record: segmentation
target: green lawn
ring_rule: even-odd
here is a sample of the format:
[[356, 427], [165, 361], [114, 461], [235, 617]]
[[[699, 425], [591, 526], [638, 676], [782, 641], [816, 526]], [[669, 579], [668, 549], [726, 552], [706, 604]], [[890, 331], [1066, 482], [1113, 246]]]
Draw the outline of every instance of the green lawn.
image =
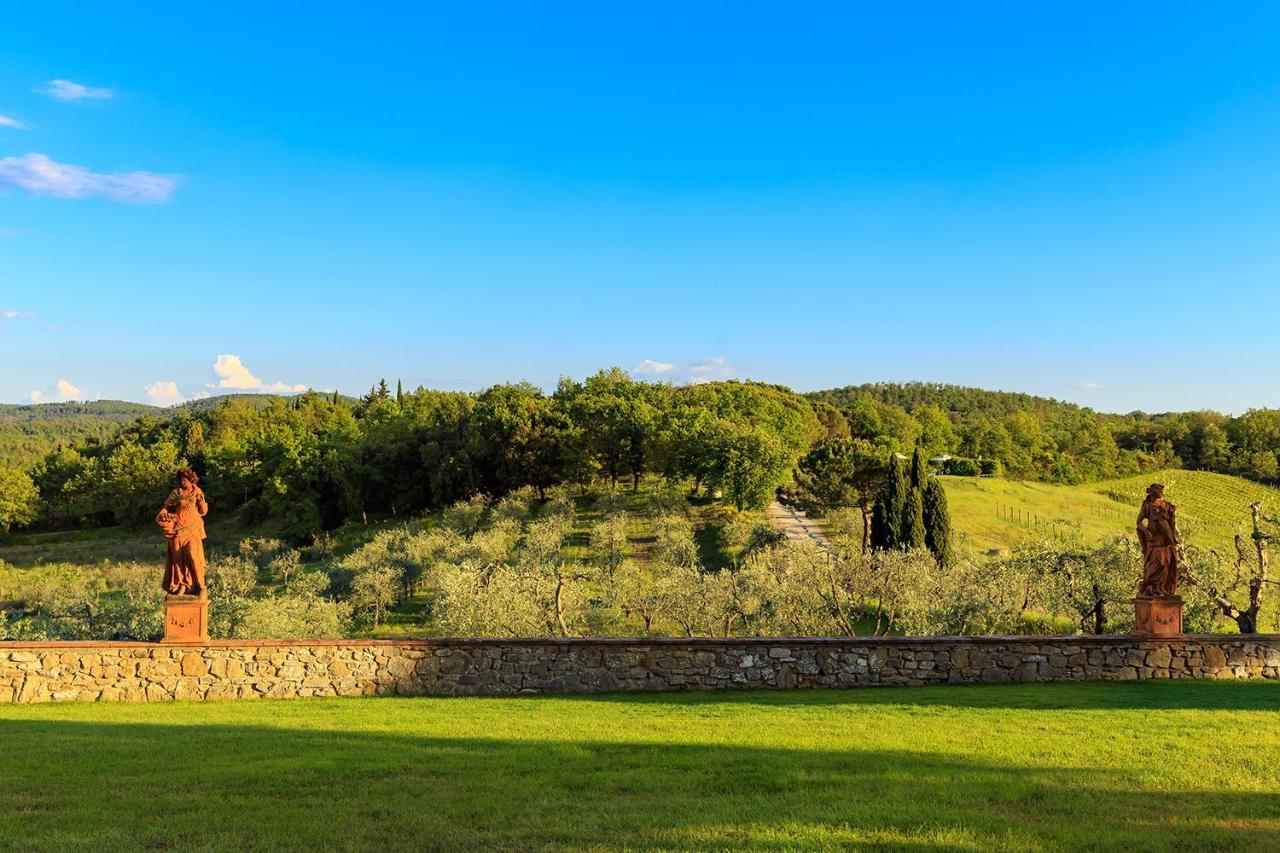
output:
[[365, 699], [189, 704], [0, 706], [0, 845], [9, 850], [185, 849], [680, 848], [872, 848], [991, 850], [1280, 849], [1280, 684], [1139, 682], [1135, 683], [504, 699]]

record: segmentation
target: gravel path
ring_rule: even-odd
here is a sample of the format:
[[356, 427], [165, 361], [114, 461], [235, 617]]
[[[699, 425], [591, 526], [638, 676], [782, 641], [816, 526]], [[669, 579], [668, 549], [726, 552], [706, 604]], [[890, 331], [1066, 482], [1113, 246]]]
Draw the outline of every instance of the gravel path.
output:
[[809, 541], [824, 549], [830, 549], [830, 544], [818, 524], [801, 511], [785, 506], [775, 500], [766, 509], [766, 514], [771, 523], [784, 532], [789, 538], [800, 541]]

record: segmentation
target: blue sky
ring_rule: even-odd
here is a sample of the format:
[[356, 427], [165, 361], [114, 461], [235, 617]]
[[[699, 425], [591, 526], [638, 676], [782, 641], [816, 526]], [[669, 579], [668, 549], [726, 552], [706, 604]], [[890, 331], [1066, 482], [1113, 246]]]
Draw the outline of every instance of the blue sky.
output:
[[1006, 4], [635, 4], [498, 4], [451, 11], [359, 4], [76, 5], [49, 12], [35, 4], [6, 10], [0, 41], [0, 401], [77, 397], [169, 401], [228, 389], [314, 387], [357, 393], [380, 377], [461, 390], [522, 378], [546, 386], [614, 364], [678, 382], [732, 375], [814, 389], [867, 381], [919, 379], [1039, 393], [1118, 411], [1280, 406], [1280, 6], [1242, 3], [1211, 17], [1203, 4], [1075, 4], [1055, 10]]

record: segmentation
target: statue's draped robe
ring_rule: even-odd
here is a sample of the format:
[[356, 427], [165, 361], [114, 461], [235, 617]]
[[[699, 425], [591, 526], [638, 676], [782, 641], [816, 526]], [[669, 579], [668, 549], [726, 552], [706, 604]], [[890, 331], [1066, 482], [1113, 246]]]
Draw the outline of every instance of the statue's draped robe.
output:
[[203, 595], [206, 589], [205, 582], [206, 562], [203, 544], [206, 535], [203, 518], [208, 510], [205, 494], [197, 487], [186, 489], [174, 489], [170, 494], [157, 520], [166, 533], [168, 548], [162, 586], [168, 594]]
[[1139, 588], [1139, 595], [1143, 597], [1155, 597], [1172, 596], [1176, 594], [1178, 566], [1178, 538], [1175, 517], [1176, 507], [1162, 499], [1144, 501], [1137, 523], [1138, 535], [1143, 547], [1144, 563], [1143, 578]]

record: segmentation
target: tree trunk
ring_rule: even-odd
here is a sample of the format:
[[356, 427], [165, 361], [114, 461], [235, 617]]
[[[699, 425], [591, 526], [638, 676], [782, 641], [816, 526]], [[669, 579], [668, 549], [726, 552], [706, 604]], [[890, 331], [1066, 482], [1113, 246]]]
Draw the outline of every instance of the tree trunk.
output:
[[1095, 602], [1091, 614], [1093, 618], [1093, 633], [1097, 635], [1104, 634], [1106, 622], [1105, 609], [1105, 603], [1096, 584], [1094, 584], [1093, 591]]
[[861, 553], [865, 555], [870, 551], [871, 539], [870, 539], [872, 519], [873, 512], [870, 503], [863, 503], [860, 507], [862, 512], [863, 522]]
[[562, 636], [568, 637], [568, 631], [563, 612], [563, 595], [564, 581], [563, 577], [557, 577], [554, 599], [555, 616]]

